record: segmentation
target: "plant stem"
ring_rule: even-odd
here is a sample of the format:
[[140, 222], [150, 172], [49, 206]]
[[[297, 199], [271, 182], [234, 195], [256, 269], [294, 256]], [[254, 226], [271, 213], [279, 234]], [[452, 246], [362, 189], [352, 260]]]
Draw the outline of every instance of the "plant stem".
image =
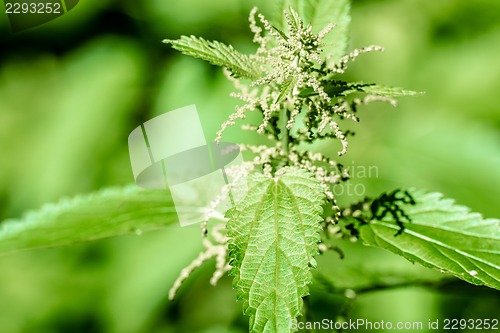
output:
[[281, 118], [282, 123], [281, 126], [281, 132], [282, 138], [281, 136], [282, 150], [283, 154], [286, 156], [288, 155], [289, 137], [289, 131], [287, 127], [288, 120], [288, 110], [285, 106], [282, 111]]

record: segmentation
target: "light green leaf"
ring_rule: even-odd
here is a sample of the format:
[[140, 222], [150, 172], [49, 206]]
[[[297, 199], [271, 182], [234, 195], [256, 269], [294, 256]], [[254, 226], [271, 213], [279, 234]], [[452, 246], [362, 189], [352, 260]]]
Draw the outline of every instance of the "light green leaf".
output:
[[361, 227], [361, 237], [369, 245], [385, 248], [410, 260], [454, 275], [470, 283], [488, 286], [500, 290], [500, 220], [494, 219], [483, 219], [479, 213], [471, 213], [468, 208], [455, 205], [453, 200], [443, 199], [441, 194], [412, 190], [410, 192], [418, 204], [400, 206], [412, 221], [404, 224], [405, 228], [401, 235], [394, 236], [400, 228], [389, 218], [390, 214], [380, 221], [375, 220]]
[[286, 26], [283, 11], [288, 11], [290, 7], [294, 9], [304, 21], [305, 23], [311, 25], [314, 33], [318, 33], [331, 23], [335, 23], [335, 28], [327, 35], [323, 41], [324, 45], [325, 55], [331, 55], [331, 61], [337, 61], [346, 54], [349, 39], [348, 32], [350, 21], [350, 0], [280, 0], [276, 1], [274, 19], [279, 28], [283, 28]]
[[0, 223], [0, 254], [26, 249], [67, 245], [75, 243], [131, 233], [139, 233], [171, 225], [177, 222], [177, 215], [170, 194], [163, 190], [141, 190], [134, 186], [124, 188], [108, 189], [87, 195], [80, 196], [70, 199], [65, 199], [56, 204], [50, 204], [43, 206], [40, 210], [28, 213], [21, 220], [8, 220]]
[[324, 243], [334, 245], [343, 252], [344, 257], [340, 257], [339, 253], [331, 250], [323, 253], [317, 257], [318, 267], [313, 273], [314, 281], [311, 289], [316, 283], [316, 278], [322, 279], [321, 276], [331, 281], [334, 285], [334, 289], [339, 292], [349, 289], [357, 291], [366, 291], [378, 288], [382, 289], [413, 284], [418, 285], [437, 285], [445, 280], [448, 281], [457, 281], [453, 276], [419, 265], [415, 265], [404, 258], [378, 247], [369, 247], [362, 244], [362, 242], [351, 242], [350, 240], [334, 239]]
[[[368, 84], [361, 82], [350, 83], [338, 80], [332, 80], [324, 83], [323, 87], [326, 93], [332, 98], [342, 96], [346, 96], [355, 93], [364, 93], [372, 95], [377, 95], [389, 97], [415, 96], [424, 94], [421, 92], [417, 92], [395, 87], [390, 87], [373, 84]], [[313, 88], [307, 87], [300, 92], [299, 96], [302, 97], [314, 96], [318, 94]]]
[[227, 68], [231, 73], [237, 77], [248, 78], [254, 80], [260, 78], [262, 71], [257, 62], [248, 56], [237, 51], [230, 45], [226, 45], [217, 41], [208, 41], [200, 37], [190, 36], [191, 37], [181, 36], [181, 38], [177, 40], [164, 40], [163, 43], [171, 44], [173, 48], [181, 52], [186, 55], [201, 59], [209, 62], [214, 65]]
[[405, 96], [415, 96], [422, 95], [424, 92], [419, 92], [408, 90], [402, 88], [396, 87], [390, 87], [372, 84], [363, 85], [362, 83], [359, 84], [360, 88], [358, 89], [368, 94], [386, 96], [396, 97]]
[[294, 87], [298, 80], [297, 76], [291, 75], [283, 84], [280, 88], [280, 93], [278, 97], [275, 102], [276, 103], [280, 103], [287, 98], [290, 93], [292, 92]]
[[334, 23], [336, 25], [333, 29], [323, 40], [325, 55], [331, 56], [330, 61], [335, 62], [345, 55], [348, 47], [349, 38], [350, 10], [350, 0], [318, 0], [315, 9], [315, 13], [311, 23], [314, 32], [318, 33], [330, 23]]
[[229, 243], [229, 253], [232, 267], [231, 274], [235, 276], [234, 285], [238, 292], [238, 299], [244, 300], [244, 313], [250, 316], [250, 332], [290, 332], [292, 324], [301, 313], [302, 307], [302, 297], [308, 294], [308, 285], [312, 278], [309, 267], [316, 265], [314, 255], [318, 253], [317, 244], [319, 237], [323, 198], [321, 186], [308, 172], [298, 169], [288, 169], [285, 173], [273, 180], [258, 173], [251, 176], [246, 197], [233, 209], [227, 214], [230, 219], [227, 224]]

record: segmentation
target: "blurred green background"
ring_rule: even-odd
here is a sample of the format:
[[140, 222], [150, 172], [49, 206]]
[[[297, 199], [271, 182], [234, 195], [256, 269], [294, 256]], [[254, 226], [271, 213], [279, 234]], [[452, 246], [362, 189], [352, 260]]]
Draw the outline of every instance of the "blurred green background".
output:
[[[194, 103], [199, 109], [207, 140], [213, 140], [221, 122], [230, 114], [236, 102], [227, 95], [232, 90], [219, 69], [179, 54], [161, 43], [161, 39], [193, 34], [230, 43], [243, 51], [253, 51], [247, 20], [252, 1], [153, 0], [140, 1], [86, 0], [61, 18], [29, 30], [11, 34], [6, 15], [0, 14], [0, 220], [22, 216], [23, 212], [66, 197], [133, 182], [127, 150], [127, 135], [140, 123], [166, 111]], [[421, 97], [401, 99], [398, 110], [382, 103], [362, 108], [360, 124], [345, 124], [357, 133], [350, 141], [350, 152], [340, 160], [348, 167], [377, 166], [377, 176], [352, 181], [364, 184], [363, 194], [374, 196], [382, 191], [413, 186], [444, 193], [488, 217], [500, 217], [500, 13], [500, 2], [489, 0], [354, 0], [352, 5], [351, 48], [377, 44], [385, 47], [385, 53], [364, 55], [351, 65], [349, 78], [427, 92]], [[196, 256], [201, 247], [198, 228], [171, 228], [161, 231], [106, 240], [59, 249], [38, 250], [0, 257], [0, 332], [118, 332], [245, 332], [248, 327], [228, 277], [215, 289], [208, 284], [212, 268], [208, 264], [189, 279], [175, 303], [167, 300], [168, 290], [181, 269]], [[427, 321], [439, 318], [499, 318], [500, 293], [459, 283], [444, 289], [414, 287], [361, 294], [353, 305], [341, 294], [320, 286], [313, 287], [309, 305], [312, 319], [335, 319], [340, 310], [352, 305], [350, 317], [389, 321]], [[342, 289], [398, 280], [405, 276], [434, 279], [436, 274], [380, 250], [364, 249], [358, 245], [341, 244], [348, 257], [342, 262], [334, 252], [320, 257], [320, 272]], [[333, 157], [340, 147], [335, 142], [318, 148]], [[238, 140], [237, 131], [231, 130], [227, 139]], [[356, 197], [344, 194], [343, 200], [352, 201]]]

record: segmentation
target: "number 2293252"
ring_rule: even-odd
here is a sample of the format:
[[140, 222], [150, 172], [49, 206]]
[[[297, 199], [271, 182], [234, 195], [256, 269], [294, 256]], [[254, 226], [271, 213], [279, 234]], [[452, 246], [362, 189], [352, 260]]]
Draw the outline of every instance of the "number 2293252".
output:
[[45, 3], [29, 2], [6, 2], [6, 14], [28, 14], [26, 13], [34, 14], [61, 14], [61, 3], [57, 2], [52, 3], [50, 2]]

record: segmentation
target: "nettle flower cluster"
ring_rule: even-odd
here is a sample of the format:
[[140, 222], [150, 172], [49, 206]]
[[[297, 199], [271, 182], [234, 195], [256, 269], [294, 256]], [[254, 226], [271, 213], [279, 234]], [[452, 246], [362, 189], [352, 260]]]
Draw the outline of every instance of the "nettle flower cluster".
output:
[[[312, 26], [306, 25], [293, 9], [285, 13], [286, 29], [283, 31], [274, 26], [255, 8], [249, 13], [250, 29], [254, 34], [253, 41], [259, 45], [256, 53], [248, 57], [262, 73], [261, 77], [248, 83], [244, 82], [242, 78], [235, 78], [235, 73], [228, 68], [225, 72], [238, 91], [230, 95], [244, 101], [222, 126], [217, 135], [216, 141], [221, 141], [224, 130], [229, 126], [235, 125], [238, 119], [244, 119], [247, 111], [260, 112], [263, 118], [259, 126], [244, 124], [241, 129], [253, 131], [266, 136], [270, 140], [268, 145], [242, 145], [242, 149], [252, 152], [255, 156], [254, 164], [262, 167], [265, 174], [272, 177], [281, 167], [294, 166], [306, 169], [314, 174], [321, 184], [336, 216], [340, 214], [331, 187], [350, 177], [341, 164], [321, 154], [299, 149], [301, 143], [311, 144], [324, 139], [335, 139], [340, 141], [341, 148], [338, 154], [343, 155], [347, 152], [349, 131], [340, 129], [339, 121], [345, 119], [357, 122], [356, 110], [359, 105], [375, 101], [384, 101], [396, 106], [396, 102], [390, 95], [391, 91], [387, 89], [388, 96], [376, 86], [362, 83], [349, 83], [337, 78], [347, 70], [349, 62], [355, 60], [360, 54], [373, 51], [383, 51], [382, 47], [372, 46], [356, 50], [334, 62], [329, 55], [324, 56], [324, 38], [336, 26], [331, 23], [317, 34], [312, 33]], [[363, 92], [366, 96], [358, 96]]]
[[[327, 201], [324, 210], [323, 228], [325, 237], [345, 237], [337, 223], [342, 214], [333, 194], [333, 187], [350, 178], [348, 171], [337, 161], [318, 152], [312, 152], [306, 147], [322, 140], [336, 140], [340, 143], [338, 155], [346, 154], [348, 146], [347, 138], [352, 132], [342, 129], [338, 122], [345, 119], [358, 123], [357, 106], [376, 101], [388, 102], [394, 106], [398, 103], [392, 97], [415, 94], [409, 91], [358, 82], [348, 82], [341, 79], [349, 63], [364, 53], [384, 50], [377, 45], [355, 50], [339, 59], [333, 59], [327, 50], [333, 46], [324, 44], [325, 37], [336, 27], [330, 23], [317, 34], [313, 33], [313, 27], [305, 24], [293, 8], [284, 13], [286, 26], [282, 31], [273, 25], [255, 8], [249, 13], [250, 29], [254, 35], [253, 40], [258, 46], [255, 54], [243, 55], [230, 46], [215, 41], [211, 42], [198, 37], [182, 37], [178, 40], [165, 40], [174, 48], [185, 54], [208, 61], [213, 64], [224, 68], [224, 73], [237, 90], [230, 95], [243, 101], [222, 125], [215, 141], [220, 142], [227, 128], [246, 118], [247, 112], [258, 112], [263, 116], [260, 124], [243, 123], [240, 129], [252, 131], [266, 137], [267, 144], [257, 145], [240, 143], [240, 148], [252, 156], [251, 161], [241, 165], [245, 175], [257, 168], [269, 177], [279, 176], [290, 168], [299, 168], [307, 170], [318, 180]], [[205, 250], [184, 270], [169, 294], [172, 299], [177, 289], [193, 270], [209, 259], [215, 257], [218, 265], [210, 283], [214, 284], [231, 267], [226, 261], [228, 252], [227, 243], [228, 239], [221, 228], [215, 226], [208, 234], [207, 221], [215, 216], [207, 212], [207, 219], [202, 226]], [[207, 211], [214, 211], [217, 204], [234, 186], [230, 183]], [[325, 251], [330, 247], [320, 242], [319, 251]]]
[[[340, 209], [333, 194], [340, 183], [349, 179], [347, 169], [330, 157], [314, 151], [315, 144], [324, 140], [338, 144], [338, 155], [347, 153], [349, 132], [341, 121], [358, 122], [357, 108], [361, 105], [380, 100], [396, 106], [395, 96], [416, 95], [410, 91], [359, 82], [348, 82], [343, 75], [351, 62], [363, 53], [383, 50], [377, 46], [358, 49], [340, 58], [334, 55], [345, 54], [343, 36], [338, 39], [339, 45], [329, 45], [330, 32], [336, 28], [331, 23], [319, 31], [307, 24], [291, 9], [284, 14], [285, 28], [276, 27], [254, 8], [250, 16], [250, 29], [258, 46], [255, 54], [246, 55], [225, 44], [192, 36], [166, 42], [183, 53], [225, 68], [226, 74], [238, 90], [231, 95], [242, 101], [217, 134], [217, 141], [221, 141], [225, 130], [245, 119], [249, 112], [257, 112], [261, 117], [259, 122], [246, 121], [241, 128], [263, 135], [262, 144], [240, 144], [241, 149], [251, 158], [233, 170], [226, 170], [226, 176], [235, 171], [231, 179], [242, 179], [242, 184], [231, 183], [221, 191], [221, 196], [243, 193], [224, 214], [212, 214], [220, 201], [218, 197], [208, 209], [207, 217], [223, 221], [209, 230], [204, 223], [203, 251], [181, 274], [171, 291], [170, 298], [194, 269], [210, 258], [215, 258], [216, 270], [210, 282], [214, 285], [226, 272], [233, 278], [233, 286], [237, 293], [237, 299], [243, 301], [243, 313], [249, 316], [249, 331], [254, 332], [290, 332], [296, 330], [299, 317], [305, 314], [303, 299], [309, 293], [308, 286], [313, 280], [311, 269], [316, 267], [315, 255], [326, 250], [334, 250], [343, 255], [333, 239], [342, 238], [355, 240], [361, 237], [366, 244], [387, 249], [412, 261], [450, 273], [468, 282], [487, 285], [498, 289], [500, 280], [495, 274], [498, 260], [491, 251], [492, 243], [484, 241], [498, 225], [498, 220], [483, 220], [479, 214], [473, 214], [466, 208], [454, 205], [452, 200], [441, 199], [441, 195], [413, 189], [391, 191], [374, 198], [367, 198]], [[333, 11], [317, 12], [316, 3], [301, 3], [302, 14], [316, 22], [329, 19]], [[469, 242], [472, 228], [478, 240], [472, 247], [474, 251], [455, 246]], [[349, 1], [334, 1], [335, 11], [346, 12]], [[338, 14], [339, 23], [346, 18], [346, 14]]]

